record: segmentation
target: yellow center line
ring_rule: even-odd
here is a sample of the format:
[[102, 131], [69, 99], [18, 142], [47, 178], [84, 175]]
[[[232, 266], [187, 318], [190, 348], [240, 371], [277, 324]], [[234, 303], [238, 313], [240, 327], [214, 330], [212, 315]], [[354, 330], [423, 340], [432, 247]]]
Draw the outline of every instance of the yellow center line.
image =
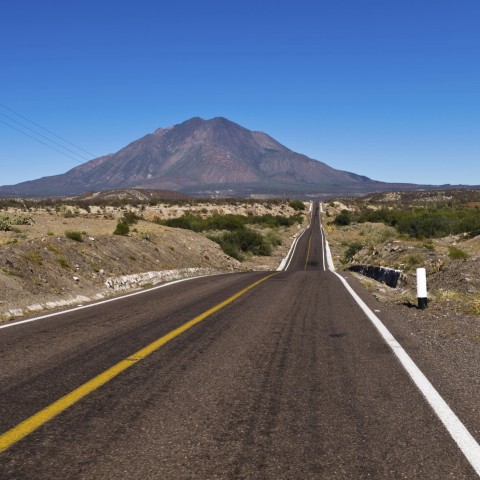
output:
[[309, 258], [311, 242], [312, 237], [313, 233], [313, 230], [312, 232], [309, 239], [306, 260], [304, 268], [305, 272], [306, 270]]
[[313, 221], [311, 227], [311, 233], [309, 239], [307, 253], [306, 260], [304, 268], [304, 271], [306, 271], [307, 266], [309, 258], [310, 251], [311, 241], [313, 235], [313, 231], [315, 224], [316, 218], [316, 214], [313, 218]]
[[277, 273], [273, 273], [257, 281], [220, 303], [165, 335], [156, 340], [138, 351], [132, 354], [64, 396], [12, 428], [0, 436], [0, 452], [4, 451], [14, 444], [34, 431], [41, 426], [73, 405], [86, 396], [105, 384], [136, 363], [148, 356], [167, 343], [194, 326], [209, 316], [231, 303], [250, 290], [276, 274]]

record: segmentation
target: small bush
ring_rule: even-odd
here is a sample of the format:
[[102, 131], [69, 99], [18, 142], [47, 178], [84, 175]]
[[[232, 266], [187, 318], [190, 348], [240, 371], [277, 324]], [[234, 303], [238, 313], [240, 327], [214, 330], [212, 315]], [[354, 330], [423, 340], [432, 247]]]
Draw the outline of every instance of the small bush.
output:
[[120, 222], [128, 225], [132, 225], [138, 223], [138, 221], [142, 218], [139, 216], [134, 212], [130, 211], [126, 211], [123, 216], [120, 220]]
[[282, 245], [282, 241], [280, 237], [276, 234], [273, 232], [268, 232], [265, 237], [265, 239], [272, 247], [276, 247]]
[[75, 231], [65, 231], [64, 236], [65, 234], [65, 237], [78, 242], [82, 242], [83, 241], [82, 234], [81, 232]]
[[453, 260], [464, 260], [468, 258], [468, 254], [464, 251], [454, 246], [450, 246], [449, 249], [449, 258]]
[[30, 219], [28, 216], [22, 215], [17, 217], [13, 220], [13, 224], [16, 225], [30, 225], [31, 220]]
[[422, 256], [419, 254], [408, 254], [405, 259], [407, 267], [410, 268], [418, 267], [422, 264], [423, 260]]
[[64, 218], [74, 218], [76, 217], [75, 213], [68, 209], [67, 209], [63, 215]]
[[129, 225], [125, 223], [119, 222], [116, 227], [113, 233], [114, 235], [118, 235], [127, 236], [130, 231]]
[[347, 262], [351, 261], [357, 252], [358, 253], [364, 246], [364, 244], [355, 241], [351, 243], [350, 243], [344, 255], [344, 261]]
[[297, 211], [304, 211], [306, 207], [305, 208], [305, 204], [302, 201], [298, 200], [290, 200], [289, 203], [290, 207]]
[[423, 245], [424, 248], [428, 250], [433, 251], [435, 250], [435, 246], [430, 240], [429, 242], [425, 242]]
[[7, 216], [2, 216], [4, 215], [0, 216], [0, 231], [7, 231], [11, 230], [11, 219]]
[[218, 236], [210, 236], [209, 238], [219, 244], [223, 251], [228, 255], [240, 261], [244, 260], [244, 254], [248, 253], [254, 255], [267, 256], [271, 255], [272, 248], [270, 243], [265, 240], [261, 234], [247, 228], [243, 228], [232, 232], [226, 232]]
[[352, 220], [351, 215], [347, 210], [342, 210], [342, 212], [338, 215], [336, 217], [333, 223], [338, 226], [345, 226], [350, 225]]
[[181, 217], [156, 222], [170, 227], [188, 229], [197, 232], [216, 230], [220, 230], [235, 231], [243, 228], [248, 224], [255, 224], [271, 228], [278, 227], [288, 227], [302, 222], [302, 218], [300, 214], [290, 217], [280, 216], [276, 216], [269, 214], [258, 216], [247, 216], [228, 214], [223, 215], [219, 214], [215, 214], [210, 217], [206, 218], [196, 215], [186, 213]]
[[69, 265], [65, 258], [58, 258], [57, 261], [61, 267], [65, 268], [69, 268]]

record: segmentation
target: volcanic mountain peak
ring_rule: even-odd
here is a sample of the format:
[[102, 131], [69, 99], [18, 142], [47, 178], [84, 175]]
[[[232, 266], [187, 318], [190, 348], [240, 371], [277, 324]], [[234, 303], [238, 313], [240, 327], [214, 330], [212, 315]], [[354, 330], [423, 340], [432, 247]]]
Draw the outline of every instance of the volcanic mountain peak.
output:
[[[195, 117], [182, 123], [165, 128], [160, 128], [133, 142], [115, 153], [100, 157], [77, 167], [64, 174], [22, 183], [15, 186], [16, 191], [24, 195], [55, 195], [78, 194], [86, 191], [125, 188], [171, 189], [180, 191], [201, 193], [207, 190], [231, 190], [233, 195], [243, 195], [251, 193], [283, 194], [290, 191], [299, 194], [363, 193], [387, 189], [391, 185], [373, 181], [366, 177], [334, 169], [326, 164], [294, 152], [263, 132], [251, 131], [223, 117], [216, 117], [209, 120]], [[0, 187], [0, 193], [12, 191], [10, 187]]]

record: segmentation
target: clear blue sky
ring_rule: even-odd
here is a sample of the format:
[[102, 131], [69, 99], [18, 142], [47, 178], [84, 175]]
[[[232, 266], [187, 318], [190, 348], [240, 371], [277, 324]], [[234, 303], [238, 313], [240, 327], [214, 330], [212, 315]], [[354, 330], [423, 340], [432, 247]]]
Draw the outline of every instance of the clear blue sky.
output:
[[[410, 0], [224, 1], [110, 1], [20, 0], [0, 2], [0, 103], [8, 107], [98, 156], [116, 151], [132, 141], [160, 127], [176, 124], [196, 115], [206, 119], [221, 115], [250, 129], [264, 131], [288, 147], [340, 169], [352, 171], [378, 180], [438, 184], [480, 184], [480, 0]], [[63, 172], [81, 163], [55, 152], [0, 123], [0, 186]], [[38, 129], [0, 106], [0, 112]], [[21, 128], [2, 115], [0, 119]]]

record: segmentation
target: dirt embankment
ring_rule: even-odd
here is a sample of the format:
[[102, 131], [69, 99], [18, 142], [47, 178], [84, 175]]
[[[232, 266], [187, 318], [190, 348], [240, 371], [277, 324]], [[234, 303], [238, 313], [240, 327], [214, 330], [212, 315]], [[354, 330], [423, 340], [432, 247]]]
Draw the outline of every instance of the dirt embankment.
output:
[[[271, 270], [277, 267], [298, 230], [297, 226], [280, 229], [275, 233], [282, 239], [282, 245], [274, 249], [271, 257], [251, 257], [242, 263], [226, 255], [216, 243], [199, 234], [186, 230], [170, 228], [154, 223], [150, 220], [178, 217], [187, 211], [194, 214], [207, 215], [222, 213], [291, 215], [295, 213], [286, 203], [267, 207], [263, 204], [253, 205], [207, 205], [181, 206], [159, 205], [136, 208], [92, 207], [88, 211], [65, 207], [59, 211], [39, 208], [28, 213], [31, 218], [30, 225], [17, 225], [12, 231], [0, 232], [0, 318], [5, 320], [40, 312], [53, 308], [82, 303], [112, 295], [119, 291], [150, 286], [159, 282], [192, 276], [252, 269]], [[128, 209], [146, 218], [133, 225], [128, 236], [113, 235], [118, 220]], [[1, 214], [14, 218], [26, 213], [19, 210], [10, 210]], [[81, 242], [68, 237], [64, 234], [69, 231], [81, 233]]]

